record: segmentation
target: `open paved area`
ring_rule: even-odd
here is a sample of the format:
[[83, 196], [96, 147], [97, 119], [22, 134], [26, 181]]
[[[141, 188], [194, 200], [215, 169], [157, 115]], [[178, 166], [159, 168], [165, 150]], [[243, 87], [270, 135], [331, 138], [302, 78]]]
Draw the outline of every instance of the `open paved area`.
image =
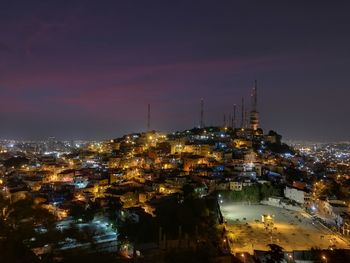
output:
[[[267, 245], [271, 243], [277, 244], [283, 247], [285, 251], [300, 250], [304, 250], [312, 248], [350, 248], [349, 242], [337, 234], [331, 231], [312, 219], [309, 215], [303, 212], [292, 211], [281, 208], [265, 205], [242, 205], [225, 203], [221, 205], [221, 210], [225, 220], [227, 221], [226, 225], [227, 233], [227, 240], [233, 253], [242, 252], [247, 252], [252, 253], [253, 249], [262, 250], [268, 250]], [[262, 221], [262, 214], [270, 214], [273, 218], [274, 224], [270, 229], [266, 229], [266, 225]]]

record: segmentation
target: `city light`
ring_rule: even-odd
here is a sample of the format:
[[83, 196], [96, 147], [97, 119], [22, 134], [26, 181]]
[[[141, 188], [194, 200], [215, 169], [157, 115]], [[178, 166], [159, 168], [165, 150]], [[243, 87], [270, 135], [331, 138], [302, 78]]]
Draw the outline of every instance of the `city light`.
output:
[[152, 262], [156, 263], [177, 262], [350, 262], [350, 81], [350, 26], [350, 1], [304, 1], [300, 3], [293, 1], [182, 1], [22, 1], [2, 1], [0, 11], [0, 255], [0, 263], [27, 262]]

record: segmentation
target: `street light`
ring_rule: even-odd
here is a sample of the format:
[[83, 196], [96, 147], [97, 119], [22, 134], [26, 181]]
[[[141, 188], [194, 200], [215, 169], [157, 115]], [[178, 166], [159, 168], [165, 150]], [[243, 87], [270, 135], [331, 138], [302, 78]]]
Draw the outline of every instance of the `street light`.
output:
[[326, 256], [324, 255], [322, 255], [322, 260], [326, 262], [327, 263], [328, 261]]
[[243, 257], [243, 262], [245, 263], [246, 261], [245, 260], [245, 256], [243, 252], [241, 255], [242, 259]]

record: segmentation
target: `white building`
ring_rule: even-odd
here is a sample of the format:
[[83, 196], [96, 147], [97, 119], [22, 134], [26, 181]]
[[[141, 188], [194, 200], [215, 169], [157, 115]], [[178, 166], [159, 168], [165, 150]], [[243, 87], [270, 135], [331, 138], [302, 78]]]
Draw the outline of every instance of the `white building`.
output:
[[304, 205], [308, 203], [309, 201], [309, 194], [306, 192], [302, 190], [295, 188], [286, 186], [285, 190], [284, 191], [284, 195], [285, 197], [298, 203]]

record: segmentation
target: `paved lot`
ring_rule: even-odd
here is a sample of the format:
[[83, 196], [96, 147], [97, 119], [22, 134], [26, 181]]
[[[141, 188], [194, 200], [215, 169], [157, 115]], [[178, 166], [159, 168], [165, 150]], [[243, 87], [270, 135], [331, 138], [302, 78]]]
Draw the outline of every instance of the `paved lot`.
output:
[[[236, 253], [245, 251], [251, 253], [254, 249], [263, 250], [268, 250], [267, 244], [272, 243], [280, 245], [287, 251], [309, 249], [313, 247], [328, 249], [331, 245], [335, 248], [350, 248], [349, 243], [338, 235], [325, 228], [318, 223], [313, 221], [306, 213], [297, 212], [266, 205], [242, 205], [223, 203], [220, 208], [227, 223], [226, 227], [229, 231], [227, 236], [232, 252]], [[261, 214], [269, 214], [274, 216], [274, 227], [271, 233], [265, 229], [264, 225], [261, 221]]]

